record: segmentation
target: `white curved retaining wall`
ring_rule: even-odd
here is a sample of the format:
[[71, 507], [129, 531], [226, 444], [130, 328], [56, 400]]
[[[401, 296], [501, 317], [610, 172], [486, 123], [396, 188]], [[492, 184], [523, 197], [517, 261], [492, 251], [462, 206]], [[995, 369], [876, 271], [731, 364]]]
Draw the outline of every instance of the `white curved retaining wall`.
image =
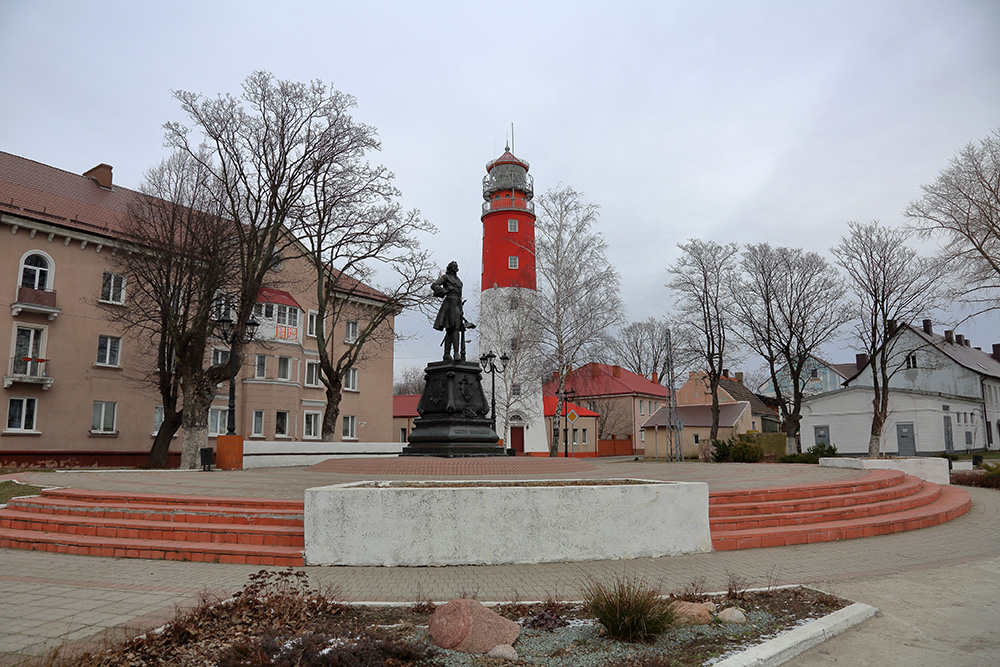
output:
[[366, 456], [398, 456], [405, 443], [322, 442], [310, 441], [278, 441], [244, 440], [243, 469], [270, 467], [310, 466], [331, 458]]
[[306, 489], [305, 496], [305, 560], [308, 565], [361, 565], [406, 566], [524, 563], [636, 558], [711, 551], [708, 512], [708, 484], [641, 480], [636, 484], [600, 484], [587, 480], [517, 481], [362, 482]]
[[822, 457], [819, 461], [820, 466], [859, 469], [886, 469], [902, 471], [906, 474], [915, 476], [939, 485], [950, 485], [950, 477], [948, 460], [940, 457], [907, 457], [880, 459], [841, 457]]

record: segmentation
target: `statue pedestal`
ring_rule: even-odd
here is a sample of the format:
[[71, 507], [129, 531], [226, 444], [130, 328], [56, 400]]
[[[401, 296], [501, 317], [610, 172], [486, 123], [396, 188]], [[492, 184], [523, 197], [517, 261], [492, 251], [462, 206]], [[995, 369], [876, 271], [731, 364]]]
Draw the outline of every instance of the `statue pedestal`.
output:
[[504, 456], [505, 452], [488, 416], [489, 408], [481, 383], [481, 370], [478, 364], [464, 361], [442, 361], [429, 364], [425, 369], [426, 385], [417, 407], [420, 417], [416, 418], [401, 456], [469, 457], [476, 456]]

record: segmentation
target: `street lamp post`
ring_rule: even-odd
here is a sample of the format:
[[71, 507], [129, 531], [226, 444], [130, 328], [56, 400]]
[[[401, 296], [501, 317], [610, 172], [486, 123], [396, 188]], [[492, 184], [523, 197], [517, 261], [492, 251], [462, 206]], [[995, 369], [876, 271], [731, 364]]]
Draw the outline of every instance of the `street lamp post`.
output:
[[[565, 399], [575, 396], [575, 390], [571, 389], [569, 390], [557, 391], [555, 395], [562, 397], [563, 408], [562, 409], [563, 414], [564, 430], [563, 434], [564, 438], [564, 457], [569, 458], [569, 444], [568, 417], [567, 400]], [[556, 428], [558, 428], [558, 415], [557, 417]]]
[[499, 358], [500, 364], [499, 368], [495, 363], [498, 358], [494, 352], [491, 350], [480, 357], [480, 362], [484, 372], [489, 373], [491, 377], [491, 416], [492, 428], [496, 432], [495, 380], [497, 372], [504, 373], [508, 364], [510, 359], [506, 353], [502, 352]]
[[223, 317], [217, 320], [218, 333], [225, 343], [230, 346], [229, 357], [230, 367], [228, 412], [227, 421], [227, 435], [235, 435], [236, 426], [235, 417], [235, 378], [237, 374], [236, 360], [233, 347], [238, 343], [245, 345], [252, 341], [260, 323], [252, 315], [250, 320], [246, 322], [242, 332], [235, 326], [227, 311]]

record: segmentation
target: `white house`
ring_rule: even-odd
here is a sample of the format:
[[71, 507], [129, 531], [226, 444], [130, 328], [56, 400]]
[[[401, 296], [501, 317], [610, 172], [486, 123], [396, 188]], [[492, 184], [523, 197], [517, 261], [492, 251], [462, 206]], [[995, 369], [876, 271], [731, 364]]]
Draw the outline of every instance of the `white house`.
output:
[[[996, 438], [1000, 433], [1000, 345], [994, 345], [992, 355], [972, 346], [962, 335], [947, 331], [943, 337], [932, 332], [931, 320], [924, 320], [922, 329], [904, 325], [891, 359], [900, 368], [890, 380], [889, 411], [883, 431], [881, 453], [902, 456], [929, 455], [945, 451], [967, 451], [996, 448]], [[870, 436], [873, 390], [871, 365], [865, 363], [863, 369], [854, 377], [844, 382], [844, 388], [810, 397], [804, 402], [801, 435], [803, 450], [820, 442], [836, 445], [840, 454], [866, 454]]]

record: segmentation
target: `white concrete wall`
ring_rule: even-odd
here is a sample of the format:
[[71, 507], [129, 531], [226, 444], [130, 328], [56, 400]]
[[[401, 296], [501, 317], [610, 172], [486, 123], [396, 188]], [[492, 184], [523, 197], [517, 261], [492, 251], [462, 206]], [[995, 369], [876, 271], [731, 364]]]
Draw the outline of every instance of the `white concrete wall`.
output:
[[925, 457], [917, 458], [909, 457], [889, 459], [847, 458], [840, 457], [831, 458], [824, 457], [820, 459], [820, 466], [830, 467], [858, 469], [885, 469], [901, 471], [939, 485], [950, 485], [950, 476], [948, 460], [940, 457]]
[[643, 480], [642, 484], [602, 485], [598, 484], [556, 485], [559, 481], [540, 482], [506, 481], [468, 481], [476, 486], [432, 486], [467, 482], [363, 482], [306, 489], [305, 498], [305, 558], [308, 565], [357, 565], [410, 566], [555, 562], [649, 557], [711, 551], [708, 517], [708, 484]]
[[331, 458], [335, 458], [370, 455], [375, 456], [397, 456], [402, 450], [405, 443], [394, 442], [386, 443], [284, 441], [264, 441], [250, 440], [244, 442], [243, 468], [284, 467], [306, 466], [315, 464]]

